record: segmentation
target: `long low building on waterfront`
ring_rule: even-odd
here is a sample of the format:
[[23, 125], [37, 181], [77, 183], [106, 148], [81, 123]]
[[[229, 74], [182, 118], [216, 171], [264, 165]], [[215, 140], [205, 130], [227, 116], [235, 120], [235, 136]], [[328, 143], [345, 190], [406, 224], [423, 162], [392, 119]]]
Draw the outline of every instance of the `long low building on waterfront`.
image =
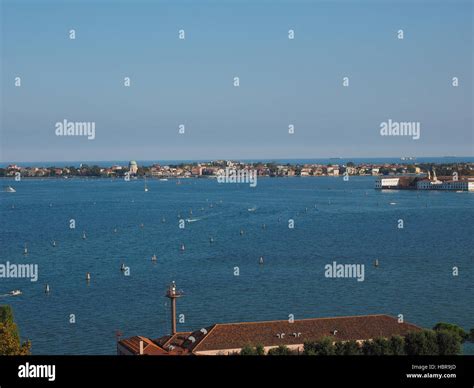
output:
[[170, 299], [171, 317], [171, 334], [155, 339], [139, 336], [123, 339], [117, 342], [117, 355], [229, 355], [238, 353], [246, 346], [262, 346], [266, 352], [273, 348], [284, 345], [294, 352], [302, 353], [306, 342], [316, 341], [326, 337], [333, 338], [335, 342], [352, 340], [360, 342], [382, 337], [387, 338], [395, 335], [404, 336], [409, 332], [422, 330], [417, 326], [409, 323], [401, 322], [396, 318], [386, 315], [371, 315], [305, 319], [297, 320], [282, 320], [257, 322], [219, 323], [193, 331], [178, 332], [176, 326], [176, 300], [185, 295], [176, 288], [176, 283], [172, 281], [165, 296]]
[[428, 179], [423, 179], [416, 182], [416, 188], [419, 190], [444, 190], [467, 191], [474, 191], [474, 180], [470, 180], [466, 179], [462, 180], [448, 180], [444, 181], [438, 180], [436, 183]]
[[425, 190], [442, 190], [465, 191], [474, 191], [474, 178], [464, 177], [442, 177], [438, 178], [434, 172], [432, 177], [429, 171], [427, 177], [394, 176], [376, 178], [375, 185], [375, 189], [402, 189]]

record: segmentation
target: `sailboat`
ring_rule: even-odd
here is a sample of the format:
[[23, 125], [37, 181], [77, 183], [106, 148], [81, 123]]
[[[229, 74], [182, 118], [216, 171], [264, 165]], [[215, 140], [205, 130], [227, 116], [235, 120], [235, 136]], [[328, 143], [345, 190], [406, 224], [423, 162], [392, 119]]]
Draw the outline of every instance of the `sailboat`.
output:
[[264, 259], [262, 255], [259, 260], [259, 264], [262, 265], [264, 264]]
[[149, 191], [148, 187], [147, 187], [146, 174], [144, 177], [145, 181], [144, 186], [144, 191], [147, 192]]
[[28, 254], [28, 250], [27, 245], [25, 242], [24, 249], [24, 255], [27, 255]]
[[84, 231], [82, 237], [82, 239], [86, 240], [85, 239], [87, 238], [86, 235], [85, 231]]
[[152, 262], [156, 262], [157, 261], [157, 257], [156, 254], [153, 254], [152, 259], [151, 257]]
[[14, 193], [17, 191], [11, 186], [6, 186], [4, 191], [10, 193]]

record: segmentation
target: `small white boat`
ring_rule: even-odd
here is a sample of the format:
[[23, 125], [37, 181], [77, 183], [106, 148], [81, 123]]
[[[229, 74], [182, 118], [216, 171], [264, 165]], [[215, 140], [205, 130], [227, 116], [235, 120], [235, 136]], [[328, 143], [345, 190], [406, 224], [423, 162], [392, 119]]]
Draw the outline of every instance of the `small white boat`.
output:
[[13, 290], [9, 292], [9, 295], [13, 296], [17, 296], [22, 294], [22, 291], [20, 290]]
[[14, 193], [17, 191], [11, 186], [6, 186], [4, 191], [10, 193]]
[[86, 234], [87, 233], [83, 232], [82, 239], [84, 239], [84, 241], [87, 237], [86, 238]]
[[50, 288], [49, 284], [46, 284], [45, 289], [45, 293], [49, 293], [50, 292]]
[[258, 209], [255, 207], [251, 207], [253, 208], [248, 208], [248, 211], [250, 212], [254, 212]]
[[156, 262], [157, 261], [157, 257], [156, 254], [153, 254], [152, 259], [151, 257], [152, 262]]
[[163, 178], [159, 179], [159, 181], [168, 181], [168, 179], [166, 178]]
[[86, 280], [88, 283], [91, 279], [91, 276], [89, 272], [87, 272], [86, 275]]
[[395, 205], [398, 203], [394, 202], [390, 202], [390, 205]]
[[27, 255], [28, 253], [28, 249], [26, 244], [25, 243], [24, 250], [24, 255]]
[[259, 260], [259, 264], [262, 265], [264, 264], [264, 259], [262, 255]]
[[145, 180], [144, 187], [144, 191], [147, 192], [149, 191], [147, 184], [146, 177], [145, 175], [144, 177], [144, 182]]

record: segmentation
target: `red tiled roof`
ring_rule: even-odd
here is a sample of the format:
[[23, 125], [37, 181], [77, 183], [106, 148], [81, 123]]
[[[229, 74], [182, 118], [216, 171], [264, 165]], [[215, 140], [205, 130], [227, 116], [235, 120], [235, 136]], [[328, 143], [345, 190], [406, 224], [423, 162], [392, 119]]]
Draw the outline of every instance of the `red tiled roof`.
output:
[[[408, 332], [422, 330], [418, 326], [408, 323], [399, 323], [396, 318], [386, 315], [368, 315], [364, 316], [357, 316], [322, 318], [296, 320], [292, 323], [286, 320], [277, 321], [250, 322], [218, 324], [192, 332], [183, 332], [177, 333], [172, 336], [165, 336], [152, 341], [143, 337], [134, 337], [119, 342], [139, 354], [139, 342], [131, 347], [128, 341], [137, 338], [148, 340], [146, 349], [155, 354], [188, 354], [206, 351], [217, 351], [231, 349], [240, 349], [248, 345], [276, 346], [281, 345], [300, 345], [306, 342], [318, 340], [326, 336], [332, 337], [335, 341], [362, 340], [398, 335], [405, 336]], [[157, 349], [152, 347], [152, 343]]]
[[119, 344], [123, 346], [128, 349], [131, 353], [136, 354], [140, 354], [140, 341], [143, 341], [143, 355], [164, 355], [168, 352], [162, 348], [148, 338], [140, 336], [135, 336], [130, 338], [119, 341]]
[[[369, 315], [363, 316], [319, 318], [296, 320], [292, 323], [286, 320], [282, 321], [277, 321], [219, 324], [214, 325], [207, 335], [193, 348], [193, 352], [211, 350], [239, 349], [247, 345], [255, 345], [259, 344], [265, 346], [292, 345], [302, 344], [305, 342], [318, 340], [326, 336], [330, 336], [336, 340], [365, 340], [380, 337], [389, 337], [395, 335], [405, 335], [410, 331], [419, 331], [420, 327], [407, 323], [398, 323], [398, 319], [385, 315]], [[333, 330], [337, 330], [335, 336]]]

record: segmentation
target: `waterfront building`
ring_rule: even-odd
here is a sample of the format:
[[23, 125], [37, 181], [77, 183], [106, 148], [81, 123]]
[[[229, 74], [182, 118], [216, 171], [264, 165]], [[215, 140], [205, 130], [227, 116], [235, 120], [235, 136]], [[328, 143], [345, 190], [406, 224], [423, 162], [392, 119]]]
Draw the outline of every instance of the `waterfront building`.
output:
[[465, 179], [461, 180], [450, 180], [442, 181], [440, 180], [434, 181], [427, 179], [423, 179], [416, 182], [416, 188], [419, 190], [444, 190], [467, 191], [474, 191], [474, 180]]
[[356, 168], [351, 166], [347, 166], [346, 169], [346, 173], [349, 175], [355, 175], [357, 174], [357, 170]]
[[400, 179], [399, 177], [392, 177], [388, 178], [384, 177], [379, 177], [375, 182], [375, 188], [378, 189], [387, 189], [398, 188]]
[[191, 171], [192, 175], [197, 176], [201, 176], [203, 172], [204, 168], [199, 164], [196, 166], [192, 167]]
[[312, 175], [312, 169], [310, 168], [302, 168], [300, 174], [300, 176], [308, 176]]
[[434, 171], [432, 175], [429, 171], [426, 178], [402, 176], [380, 177], [375, 181], [375, 189], [405, 189], [428, 190], [440, 190], [463, 191], [474, 191], [474, 178], [462, 177], [456, 180], [451, 177], [444, 177], [438, 178]]
[[129, 162], [129, 170], [130, 174], [134, 175], [135, 174], [138, 172], [138, 166], [136, 161], [133, 160]]

